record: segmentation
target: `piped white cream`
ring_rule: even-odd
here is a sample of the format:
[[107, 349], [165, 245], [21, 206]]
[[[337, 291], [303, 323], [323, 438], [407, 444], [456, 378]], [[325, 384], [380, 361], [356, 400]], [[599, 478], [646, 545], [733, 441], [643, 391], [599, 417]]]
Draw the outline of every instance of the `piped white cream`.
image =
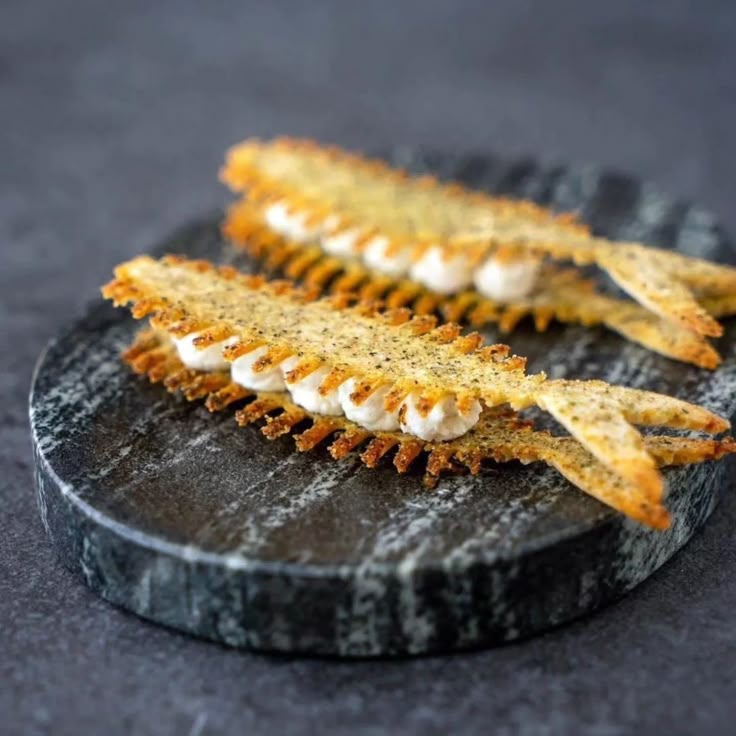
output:
[[332, 234], [328, 232], [323, 235], [320, 242], [323, 250], [332, 255], [341, 256], [352, 256], [356, 254], [356, 247], [361, 233], [355, 229], [352, 229]]
[[478, 421], [481, 411], [481, 404], [476, 399], [467, 412], [461, 414], [458, 408], [456, 399], [451, 396], [444, 396], [431, 410], [427, 416], [421, 416], [417, 409], [417, 402], [420, 396], [412, 393], [403, 401], [399, 413], [400, 426], [401, 430], [427, 441], [442, 441], [454, 439], [461, 436], [471, 429]]
[[388, 275], [395, 277], [400, 277], [406, 274], [411, 264], [411, 251], [407, 248], [399, 249], [394, 253], [388, 254], [389, 247], [389, 241], [384, 237], [373, 237], [366, 245], [362, 253], [363, 259], [368, 266]]
[[[406, 248], [388, 256], [389, 240], [377, 235], [367, 243], [361, 255], [367, 266], [397, 279], [406, 274], [431, 290], [444, 295], [454, 294], [474, 284], [481, 294], [498, 302], [511, 302], [528, 296], [537, 284], [540, 268], [540, 260], [532, 258], [510, 260], [491, 257], [474, 270], [466, 257], [460, 254], [444, 258], [441, 248], [435, 246], [428, 249], [416, 262], [412, 263], [410, 250]], [[307, 226], [307, 213], [291, 211], [285, 202], [275, 202], [265, 209], [264, 218], [271, 229], [298, 242], [318, 240], [324, 251], [335, 256], [356, 256], [361, 231], [354, 228], [335, 233], [341, 219], [335, 215], [328, 216], [320, 225]]]
[[477, 269], [474, 275], [474, 283], [479, 292], [490, 299], [501, 302], [512, 302], [528, 296], [536, 286], [541, 266], [540, 260], [531, 258], [524, 258], [509, 260], [490, 257]]
[[232, 338], [214, 343], [200, 350], [194, 345], [194, 341], [202, 332], [193, 332], [181, 338], [173, 338], [179, 357], [183, 364], [190, 369], [210, 372], [215, 371], [223, 371], [229, 369], [229, 363], [223, 358], [223, 349], [232, 342]]
[[248, 352], [229, 363], [223, 358], [223, 349], [237, 340], [232, 338], [215, 343], [201, 350], [194, 347], [194, 340], [200, 333], [192, 333], [182, 338], [173, 340], [182, 363], [190, 369], [210, 372], [230, 369], [233, 381], [250, 390], [259, 391], [288, 391], [294, 403], [316, 414], [335, 416], [345, 415], [348, 419], [371, 431], [394, 431], [398, 429], [427, 441], [442, 441], [456, 438], [464, 434], [478, 422], [482, 405], [475, 400], [469, 411], [460, 414], [455, 397], [446, 396], [434, 406], [426, 417], [420, 415], [416, 407], [419, 396], [411, 393], [396, 411], [388, 412], [383, 405], [390, 386], [378, 387], [362, 404], [357, 404], [349, 398], [356, 388], [355, 379], [350, 378], [323, 396], [319, 391], [319, 387], [330, 372], [330, 367], [322, 366], [298, 381], [288, 382], [285, 377], [300, 361], [296, 356], [288, 357], [278, 365], [259, 372], [253, 372], [254, 363], [268, 351], [265, 346]]
[[399, 428], [398, 409], [392, 412], [387, 411], [383, 406], [384, 400], [390, 389], [390, 386], [382, 386], [377, 389], [361, 404], [357, 404], [350, 398], [356, 387], [356, 380], [351, 378], [341, 384], [338, 388], [338, 395], [343, 412], [347, 418], [372, 431], [394, 431]]
[[467, 258], [462, 255], [454, 255], [449, 258], [445, 258], [440, 247], [432, 246], [411, 266], [410, 275], [412, 279], [421, 283], [430, 289], [441, 294], [452, 294], [466, 288], [472, 283], [473, 277], [471, 265]]
[[253, 371], [254, 363], [267, 353], [268, 349], [265, 345], [240, 356], [230, 364], [232, 380], [245, 388], [256, 391], [286, 391], [286, 385], [281, 365], [277, 365], [258, 372]]
[[291, 238], [299, 242], [304, 242], [310, 240], [321, 232], [319, 227], [309, 227], [306, 222], [307, 218], [306, 213], [294, 212], [290, 211], [287, 205], [282, 202], [276, 202], [267, 207], [264, 213], [264, 218], [266, 222], [274, 231]]
[[[286, 385], [294, 403], [312, 412], [325, 415], [337, 416], [343, 414], [337, 390], [336, 388], [324, 395], [318, 391], [320, 385], [330, 372], [330, 368], [322, 366], [298, 381], [290, 382], [286, 377]], [[295, 367], [299, 359], [291, 356], [281, 363], [281, 368], [285, 377], [287, 373]]]

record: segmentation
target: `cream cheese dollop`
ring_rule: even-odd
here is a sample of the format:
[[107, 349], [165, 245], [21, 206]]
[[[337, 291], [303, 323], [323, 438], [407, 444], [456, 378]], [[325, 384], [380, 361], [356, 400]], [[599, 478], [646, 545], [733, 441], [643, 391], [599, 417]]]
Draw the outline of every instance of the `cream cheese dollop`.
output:
[[267, 346], [262, 346], [240, 356], [231, 362], [231, 377], [234, 382], [248, 389], [256, 391], [286, 391], [286, 385], [282, 365], [273, 366], [257, 373], [253, 369], [254, 363], [268, 352]]
[[305, 242], [315, 237], [320, 231], [320, 227], [308, 227], [306, 223], [307, 217], [306, 213], [292, 212], [284, 202], [275, 202], [267, 207], [264, 213], [264, 218], [271, 229], [284, 236], [289, 237], [299, 242]]
[[410, 277], [432, 290], [441, 294], [452, 294], [467, 288], [472, 282], [472, 268], [468, 259], [460, 254], [455, 255], [445, 258], [442, 249], [436, 246], [432, 246], [411, 266]]
[[223, 357], [223, 349], [236, 342], [237, 338], [227, 338], [198, 351], [193, 342], [202, 333], [196, 332], [173, 341], [183, 364], [190, 369], [209, 372], [231, 370], [232, 381], [250, 390], [259, 391], [288, 391], [293, 402], [311, 412], [331, 416], [345, 415], [348, 419], [371, 431], [395, 431], [399, 429], [426, 441], [441, 441], [454, 439], [464, 434], [476, 424], [481, 412], [481, 404], [475, 400], [468, 411], [461, 413], [453, 396], [444, 396], [425, 417], [417, 411], [418, 394], [410, 394], [394, 412], [384, 409], [384, 401], [390, 389], [389, 385], [379, 387], [359, 405], [349, 398], [356, 388], [356, 379], [350, 378], [323, 396], [318, 389], [332, 369], [323, 365], [299, 381], [288, 382], [285, 375], [300, 362], [297, 356], [287, 358], [279, 364], [260, 372], [253, 372], [254, 363], [267, 352], [267, 346], [262, 346], [240, 356], [229, 364]]
[[[512, 302], [528, 296], [537, 284], [541, 263], [537, 258], [502, 259], [492, 256], [474, 270], [466, 256], [458, 254], [445, 258], [440, 247], [432, 246], [413, 264], [409, 247], [401, 249], [394, 254], [388, 255], [389, 243], [387, 237], [377, 236], [369, 240], [362, 252], [363, 261], [372, 269], [396, 278], [406, 275], [435, 292], [445, 295], [458, 293], [474, 283], [479, 292], [490, 299], [501, 302]], [[300, 243], [317, 239], [325, 252], [339, 257], [358, 256], [358, 244], [362, 234], [359, 229], [353, 228], [336, 232], [341, 219], [336, 215], [330, 215], [320, 225], [307, 225], [308, 213], [291, 211], [286, 202], [278, 201], [265, 208], [264, 218], [269, 227], [278, 233]]]
[[528, 296], [535, 287], [537, 282], [541, 266], [540, 260], [532, 258], [522, 258], [511, 260], [490, 257], [477, 269], [474, 275], [474, 283], [479, 292], [490, 299], [501, 302], [512, 302]]
[[360, 237], [360, 231], [356, 229], [350, 229], [335, 233], [327, 233], [323, 235], [320, 242], [323, 250], [332, 255], [339, 256], [350, 256], [355, 255], [358, 241]]
[[233, 338], [228, 339], [214, 343], [203, 349], [198, 349], [194, 344], [194, 340], [203, 333], [199, 332], [193, 332], [181, 338], [173, 338], [180, 360], [188, 369], [210, 372], [227, 370], [230, 364], [223, 358], [223, 349], [234, 342]]
[[363, 251], [363, 260], [368, 266], [388, 275], [395, 277], [400, 277], [406, 274], [411, 264], [411, 251], [407, 248], [400, 249], [390, 255], [387, 252], [389, 248], [389, 242], [387, 238], [381, 236], [377, 236], [368, 241]]
[[338, 388], [338, 396], [343, 412], [348, 419], [371, 431], [394, 431], [399, 428], [398, 409], [389, 413], [383, 406], [384, 400], [390, 389], [389, 385], [378, 387], [362, 404], [357, 404], [351, 400], [350, 396], [355, 391], [356, 385], [355, 379], [351, 378], [342, 383]]
[[[337, 416], [343, 413], [339, 398], [337, 388], [323, 395], [318, 392], [319, 387], [330, 371], [330, 367], [322, 366], [298, 381], [290, 382], [286, 378], [286, 385], [294, 403], [312, 412], [325, 415]], [[298, 364], [298, 357], [289, 357], [280, 364], [284, 376]]]
[[466, 413], [460, 413], [456, 399], [452, 396], [445, 396], [434, 406], [427, 416], [421, 416], [417, 410], [418, 394], [412, 393], [407, 396], [402, 403], [399, 413], [400, 427], [402, 431], [416, 436], [426, 441], [442, 441], [454, 439], [463, 435], [477, 423], [481, 412], [481, 404], [476, 399]]

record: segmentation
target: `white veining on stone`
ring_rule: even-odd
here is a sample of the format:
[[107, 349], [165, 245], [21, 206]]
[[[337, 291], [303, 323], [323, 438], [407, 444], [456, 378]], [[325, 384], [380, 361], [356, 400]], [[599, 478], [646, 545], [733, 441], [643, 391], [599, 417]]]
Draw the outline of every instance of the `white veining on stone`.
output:
[[687, 212], [678, 230], [675, 243], [675, 249], [693, 256], [706, 259], [714, 259], [719, 245], [719, 237], [717, 231], [716, 216], [696, 205], [687, 208]]
[[[600, 182], [601, 173], [599, 167], [589, 164], [581, 164], [570, 167], [565, 176], [558, 177], [552, 193], [552, 205], [562, 211], [579, 211], [583, 205], [593, 198]], [[531, 183], [526, 192], [528, 196], [532, 196], [535, 192]]]
[[306, 485], [295, 492], [291, 489], [279, 492], [276, 498], [269, 497], [270, 504], [267, 514], [257, 519], [249, 518], [243, 520], [241, 533], [237, 545], [233, 550], [233, 554], [248, 555], [256, 552], [267, 543], [269, 533], [281, 528], [292, 521], [308, 514], [312, 507], [323, 502], [343, 482], [353, 475], [357, 463], [347, 460], [343, 462], [325, 462], [316, 475], [309, 480]]
[[404, 633], [411, 638], [417, 649], [431, 627], [431, 622], [426, 620], [432, 611], [417, 612], [412, 587], [412, 573], [417, 561], [431, 543], [433, 529], [443, 517], [457, 509], [480, 480], [472, 477], [457, 479], [457, 484], [450, 492], [442, 482], [433, 493], [405, 500], [401, 506], [371, 538], [370, 547], [362, 549], [362, 559], [352, 572], [352, 594], [349, 607], [338, 611], [338, 624], [341, 629], [340, 642], [343, 651], [357, 654], [372, 650], [379, 635], [375, 625], [381, 620], [380, 610], [385, 604], [387, 594], [384, 564], [401, 554], [397, 569], [401, 571], [402, 582], [399, 605], [402, 616]]
[[[235, 527], [239, 536], [244, 529], [252, 529], [252, 532], [246, 531], [246, 537], [258, 537], [254, 520], [244, 509], [246, 498], [251, 499], [260, 495], [263, 500], [264, 508], [274, 500], [274, 496], [278, 494], [278, 490], [274, 492], [274, 488], [282, 488], [283, 484], [276, 484], [273, 479], [282, 474], [288, 477], [294, 467], [303, 462], [303, 456], [295, 453], [286, 457], [272, 467], [255, 481], [243, 487], [242, 492], [232, 501], [222, 506], [214, 516], [202, 527], [197, 531], [197, 540], [199, 544], [205, 543], [215, 532], [220, 525], [232, 526], [234, 520], [238, 520]], [[227, 554], [237, 557], [238, 544], [234, 544], [230, 549]]]

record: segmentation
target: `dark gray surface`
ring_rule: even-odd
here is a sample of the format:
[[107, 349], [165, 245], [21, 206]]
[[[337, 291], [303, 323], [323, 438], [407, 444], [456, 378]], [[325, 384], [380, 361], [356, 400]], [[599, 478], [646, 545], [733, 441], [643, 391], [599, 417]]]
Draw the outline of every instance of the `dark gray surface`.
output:
[[733, 228], [736, 96], [736, 6], [729, 2], [613, 3], [438, 2], [393, 3], [314, 3], [234, 4], [206, 12], [196, 3], [76, 3], [4, 1], [0, 7], [0, 333], [6, 346], [0, 368], [3, 527], [0, 554], [0, 733], [306, 733], [463, 732], [536, 733], [729, 733], [736, 715], [736, 600], [735, 499], [725, 499], [704, 531], [660, 573], [621, 603], [587, 620], [537, 639], [480, 654], [392, 663], [342, 664], [247, 655], [169, 633], [116, 610], [99, 600], [57, 564], [43, 533], [32, 498], [26, 400], [31, 366], [42, 346], [94, 292], [116, 261], [149, 246], [181, 222], [220, 203], [224, 196], [213, 175], [225, 146], [247, 134], [293, 133], [364, 146], [396, 141], [446, 148], [505, 149], [512, 153], [539, 152], [555, 160], [594, 160], [654, 179], [674, 195], [698, 199]]

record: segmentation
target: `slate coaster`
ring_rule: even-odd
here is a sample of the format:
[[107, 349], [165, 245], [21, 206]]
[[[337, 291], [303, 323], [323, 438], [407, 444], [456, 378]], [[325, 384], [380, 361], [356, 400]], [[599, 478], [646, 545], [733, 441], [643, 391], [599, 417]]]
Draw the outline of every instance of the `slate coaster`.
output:
[[[255, 428], [239, 429], [228, 411], [214, 416], [131, 374], [116, 357], [137, 328], [126, 312], [96, 301], [87, 315], [51, 343], [38, 363], [31, 396], [31, 417], [38, 500], [44, 524], [61, 560], [107, 600], [154, 621], [233, 646], [341, 656], [406, 655], [485, 646], [529, 635], [576, 617], [617, 598], [650, 575], [689, 539], [712, 511], [729, 472], [726, 462], [666, 470], [674, 523], [666, 533], [651, 532], [597, 503], [541, 464], [488, 466], [479, 476], [444, 478], [433, 492], [422, 489], [418, 472], [399, 477], [388, 462], [371, 472], [352, 457], [335, 464], [323, 449], [304, 455], [295, 452], [290, 437], [269, 443]], [[673, 202], [650, 186], [590, 167], [544, 167], [532, 161], [506, 161], [492, 156], [452, 156], [397, 149], [388, 158], [415, 171], [431, 171], [494, 191], [527, 197], [560, 209], [576, 209], [602, 234], [645, 241], [712, 259], [732, 261], [734, 254], [711, 215], [697, 207]], [[675, 394], [732, 417], [736, 404], [736, 330], [732, 321], [719, 345], [725, 364], [714, 374], [661, 358], [604, 330], [555, 325], [543, 336], [524, 324], [509, 340], [516, 353], [530, 356], [530, 371], [545, 369], [553, 377], [592, 377]], [[218, 214], [182, 229], [157, 249], [254, 267], [220, 241]]]

